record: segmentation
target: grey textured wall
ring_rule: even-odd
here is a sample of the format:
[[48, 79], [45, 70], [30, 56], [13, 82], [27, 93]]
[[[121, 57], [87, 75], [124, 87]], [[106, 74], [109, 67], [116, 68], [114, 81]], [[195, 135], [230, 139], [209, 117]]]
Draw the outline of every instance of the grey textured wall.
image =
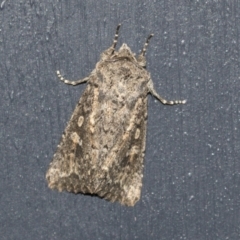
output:
[[[118, 1], [94, 0], [21, 0], [17, 1], [7, 0], [0, 10], [0, 148], [1, 155], [0, 166], [0, 231], [1, 239], [51, 239], [55, 240], [88, 239], [157, 239], [166, 240], [181, 239], [198, 240], [229, 239], [234, 240], [240, 238], [240, 122], [239, 96], [240, 92], [240, 67], [239, 63], [240, 31], [240, 2], [236, 0], [197, 1], [191, 0], [166, 0], [152, 1], [124, 0]], [[155, 34], [149, 46], [147, 54], [148, 68], [158, 92], [168, 99], [188, 99], [187, 105], [181, 106], [163, 106], [149, 95], [148, 129], [142, 197], [134, 208], [124, 207], [95, 197], [62, 193], [48, 189], [45, 179], [45, 173], [66, 124], [85, 86], [70, 87], [58, 81], [55, 72], [58, 68], [67, 78], [76, 79], [86, 77], [94, 67], [99, 58], [101, 52], [110, 46], [118, 22], [123, 22], [118, 46], [124, 42], [128, 44], [134, 52], [138, 53], [150, 32]]]

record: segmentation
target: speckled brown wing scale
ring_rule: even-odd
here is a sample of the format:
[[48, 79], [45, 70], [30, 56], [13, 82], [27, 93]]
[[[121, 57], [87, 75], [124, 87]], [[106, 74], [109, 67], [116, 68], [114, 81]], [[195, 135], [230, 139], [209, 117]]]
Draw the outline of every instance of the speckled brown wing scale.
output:
[[[131, 124], [131, 120], [135, 119], [135, 123], [131, 130], [125, 133], [122, 138], [118, 139], [116, 146], [109, 153], [108, 160], [110, 160], [113, 154], [115, 158], [107, 164], [107, 160], [105, 164], [106, 165], [110, 165], [99, 169], [99, 175], [102, 176], [103, 181], [102, 182], [97, 189], [97, 194], [102, 197], [113, 202], [118, 201], [122, 204], [129, 206], [134, 206], [136, 202], [140, 199], [142, 185], [144, 152], [145, 151], [146, 131], [146, 109], [147, 99], [141, 99], [144, 101], [138, 101], [133, 109], [133, 113], [132, 118], [129, 122], [128, 128]], [[119, 149], [117, 150], [117, 145]]]
[[143, 164], [146, 136], [147, 102], [147, 95], [149, 92], [164, 104], [174, 104], [185, 103], [185, 101], [168, 101], [159, 96], [154, 89], [149, 73], [145, 69], [146, 62], [145, 57], [146, 48], [152, 35], [148, 38], [141, 53], [137, 59], [126, 44], [122, 45], [118, 52], [115, 49], [118, 35], [119, 25], [112, 46], [101, 54], [101, 58], [93, 72], [87, 78], [73, 82], [65, 79], [57, 72], [59, 79], [68, 84], [75, 85], [85, 82], [88, 83], [87, 87], [79, 101], [67, 126], [46, 175], [49, 187], [61, 191], [65, 190], [70, 192], [79, 193], [84, 193], [97, 195], [113, 202], [116, 201], [128, 206], [133, 206], [140, 198], [141, 193]]
[[[66, 128], [56, 152], [47, 173], [47, 178], [50, 188], [55, 188], [61, 191], [77, 192], [96, 194], [111, 201], [117, 201], [128, 206], [132, 206], [139, 200], [141, 192], [143, 161], [145, 146], [147, 102], [147, 91], [148, 75], [146, 71], [135, 73], [137, 68], [132, 62], [118, 60], [117, 62], [99, 63], [97, 67], [96, 74], [89, 79], [88, 85], [75, 110]], [[112, 70], [118, 68], [118, 74], [112, 74]], [[127, 82], [132, 78], [132, 83]]]
[[88, 152], [90, 147], [89, 134], [86, 129], [86, 120], [92, 110], [91, 98], [92, 94], [91, 95], [92, 89], [88, 86], [83, 95], [80, 99], [64, 132], [62, 138], [55, 154], [47, 172], [46, 176], [48, 183], [49, 187], [53, 189], [57, 189], [60, 191], [66, 190], [67, 191], [76, 193], [81, 192], [87, 192], [85, 181], [89, 181], [88, 174], [90, 169], [89, 165], [90, 163], [89, 159], [90, 155], [84, 155], [84, 152]]

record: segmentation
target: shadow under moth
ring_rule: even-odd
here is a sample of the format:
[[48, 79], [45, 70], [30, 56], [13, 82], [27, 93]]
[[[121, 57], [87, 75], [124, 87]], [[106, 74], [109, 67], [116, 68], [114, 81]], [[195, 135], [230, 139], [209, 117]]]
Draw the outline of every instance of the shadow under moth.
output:
[[71, 81], [64, 79], [58, 70], [57, 74], [60, 80], [67, 84], [75, 85], [87, 82], [87, 86], [75, 109], [58, 145], [52, 161], [46, 174], [48, 185], [51, 189], [56, 189], [59, 191], [97, 195], [112, 202], [117, 201], [124, 205], [133, 206], [140, 198], [142, 185], [144, 153], [145, 153], [147, 112], [147, 95], [150, 93], [163, 104], [173, 105], [176, 104], [183, 104], [187, 101], [168, 101], [159, 96], [155, 90], [150, 75], [146, 70], [146, 62], [145, 55], [148, 44], [152, 34], [148, 37], [140, 54], [136, 57], [129, 47], [124, 43], [117, 52], [116, 47], [120, 25], [118, 24], [112, 46], [103, 52], [100, 59], [95, 68], [88, 77], [75, 81]]

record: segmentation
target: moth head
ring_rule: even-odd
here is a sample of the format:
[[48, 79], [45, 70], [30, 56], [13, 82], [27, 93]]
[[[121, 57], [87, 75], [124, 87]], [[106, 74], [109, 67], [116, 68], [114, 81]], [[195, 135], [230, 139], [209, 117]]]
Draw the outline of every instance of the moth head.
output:
[[112, 47], [111, 47], [104, 51], [101, 55], [101, 60], [105, 61], [106, 60], [123, 59], [123, 58], [128, 59], [128, 60], [137, 62], [135, 55], [127, 45], [128, 44], [124, 44], [120, 47], [119, 51], [117, 51]]
[[104, 61], [112, 60], [117, 59], [126, 59], [130, 61], [134, 62], [138, 64], [142, 67], [145, 68], [146, 66], [146, 59], [144, 55], [141, 53], [136, 59], [135, 55], [127, 45], [128, 44], [123, 43], [119, 50], [120, 51], [117, 51], [112, 47], [109, 48], [104, 51], [101, 55], [101, 60]]
[[135, 55], [127, 45], [128, 44], [123, 43], [118, 52], [117, 57], [120, 58], [126, 58], [133, 61], [137, 62], [136, 57], [135, 59]]
[[128, 59], [137, 63], [142, 67], [145, 68], [146, 66], [146, 59], [144, 54], [143, 56], [142, 52], [136, 59], [135, 55], [127, 45], [127, 44], [124, 43], [120, 48], [118, 53], [117, 56], [119, 58], [128, 58]]

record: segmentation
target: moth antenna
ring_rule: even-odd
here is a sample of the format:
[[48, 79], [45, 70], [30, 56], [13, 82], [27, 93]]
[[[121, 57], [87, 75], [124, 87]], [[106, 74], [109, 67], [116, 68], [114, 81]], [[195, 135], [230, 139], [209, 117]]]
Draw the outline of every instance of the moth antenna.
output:
[[154, 35], [155, 34], [150, 34], [147, 39], [140, 54], [140, 55], [145, 56], [145, 54], [147, 49], [148, 43], [149, 45], [149, 41]]
[[113, 42], [112, 46], [113, 50], [112, 55], [114, 52], [117, 44], [118, 38], [119, 35], [118, 35], [121, 24], [119, 24], [116, 29], [116, 31]]

